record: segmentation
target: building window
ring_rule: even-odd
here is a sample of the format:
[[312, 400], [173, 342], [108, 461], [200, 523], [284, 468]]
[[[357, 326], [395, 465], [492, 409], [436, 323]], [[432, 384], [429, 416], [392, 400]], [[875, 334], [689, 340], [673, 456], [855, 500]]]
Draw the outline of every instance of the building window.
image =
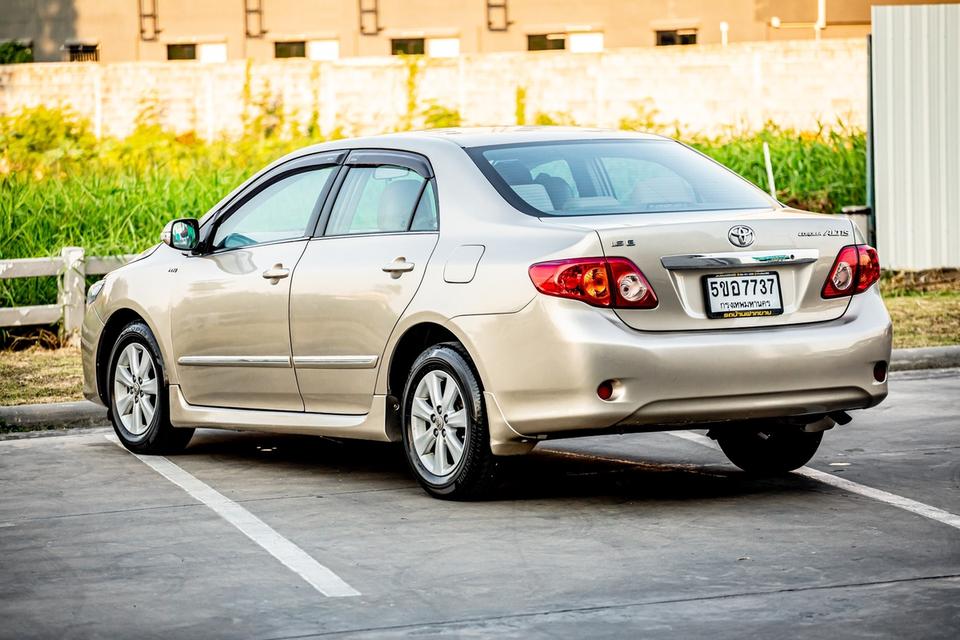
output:
[[337, 60], [339, 57], [339, 40], [313, 40], [306, 43], [306, 49], [307, 57], [311, 60]]
[[289, 42], [274, 42], [275, 52], [275, 58], [306, 58], [306, 41], [291, 41]]
[[392, 55], [421, 55], [425, 53], [425, 40], [422, 38], [408, 38], [404, 39], [391, 39], [391, 51]]
[[73, 62], [94, 62], [99, 61], [99, 45], [88, 43], [66, 43], [63, 48], [67, 51], [68, 61]]
[[569, 50], [574, 53], [591, 53], [602, 52], [604, 48], [604, 38], [603, 33], [597, 32], [576, 32], [568, 34]]
[[427, 54], [432, 57], [457, 57], [460, 53], [460, 42], [459, 38], [431, 38], [427, 40]]
[[697, 42], [697, 29], [679, 29], [677, 30], [670, 30], [656, 31], [656, 46], [687, 45], [695, 45]]
[[197, 46], [194, 44], [169, 44], [167, 47], [167, 60], [193, 60], [197, 59]]
[[528, 51], [561, 50], [566, 49], [566, 34], [558, 33], [548, 34], [528, 35]]
[[227, 46], [224, 41], [219, 43], [202, 43], [197, 46], [197, 59], [202, 63], [221, 63], [227, 61]]

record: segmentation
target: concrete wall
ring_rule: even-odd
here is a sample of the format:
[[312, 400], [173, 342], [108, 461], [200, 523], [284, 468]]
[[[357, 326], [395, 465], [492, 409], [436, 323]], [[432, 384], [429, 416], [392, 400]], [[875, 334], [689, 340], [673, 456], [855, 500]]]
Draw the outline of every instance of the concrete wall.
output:
[[335, 62], [284, 61], [201, 64], [195, 62], [31, 64], [0, 66], [0, 113], [12, 113], [24, 107], [38, 105], [65, 106], [90, 119], [102, 134], [124, 136], [132, 130], [137, 114], [149, 104], [159, 108], [163, 124], [181, 131], [194, 130], [203, 138], [241, 130], [246, 85], [252, 102], [279, 104], [293, 118], [304, 123], [316, 110], [322, 130], [328, 133], [339, 127], [348, 135], [395, 130], [404, 119], [410, 88], [415, 89], [420, 106], [433, 102], [460, 111], [465, 125], [516, 125], [517, 87], [526, 89], [526, 122], [531, 123], [537, 111], [555, 114], [582, 125], [617, 126], [621, 117], [633, 115], [637, 104], [664, 123], [678, 122], [686, 132], [723, 133], [727, 128], [756, 129], [769, 120], [788, 128], [815, 129], [820, 122], [830, 125], [838, 118], [857, 126], [865, 126], [867, 64], [865, 39], [835, 40], [613, 50], [598, 54], [550, 52], [467, 55], [456, 59], [420, 59], [415, 82], [408, 81], [412, 61], [394, 57], [345, 59]]

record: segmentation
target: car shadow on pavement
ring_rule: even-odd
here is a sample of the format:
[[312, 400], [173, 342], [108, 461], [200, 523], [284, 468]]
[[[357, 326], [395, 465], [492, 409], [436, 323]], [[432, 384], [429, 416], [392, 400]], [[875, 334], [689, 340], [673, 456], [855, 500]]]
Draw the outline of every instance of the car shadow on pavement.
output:
[[654, 502], [708, 501], [747, 496], [780, 496], [822, 489], [815, 482], [796, 475], [767, 478], [752, 476], [728, 465], [716, 464], [707, 465], [639, 459], [614, 459], [545, 449], [536, 451], [519, 464], [509, 470], [501, 499], [515, 499], [519, 500], [580, 497], [606, 497], [623, 500]]
[[[770, 497], [824, 490], [822, 485], [798, 475], [764, 478], [752, 476], [725, 464], [669, 463], [661, 460], [617, 459], [570, 451], [539, 449], [526, 456], [506, 459], [503, 480], [491, 500], [498, 501], [588, 498], [657, 502], [712, 500], [747, 496]], [[344, 483], [361, 476], [388, 489], [417, 488], [398, 444], [335, 439], [313, 436], [282, 435], [250, 432], [201, 431], [185, 452], [172, 459], [200, 457], [239, 462], [248, 467], [259, 467], [273, 475], [280, 471], [293, 474], [342, 474]]]

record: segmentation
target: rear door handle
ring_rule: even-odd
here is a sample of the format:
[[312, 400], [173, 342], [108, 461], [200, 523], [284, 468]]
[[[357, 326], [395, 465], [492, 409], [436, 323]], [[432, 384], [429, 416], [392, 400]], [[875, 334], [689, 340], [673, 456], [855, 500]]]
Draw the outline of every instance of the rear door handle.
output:
[[290, 273], [289, 269], [284, 268], [281, 263], [278, 263], [269, 269], [265, 270], [262, 274], [262, 278], [269, 280], [271, 284], [277, 284], [280, 279], [287, 278]]
[[382, 267], [383, 272], [390, 273], [392, 278], [397, 279], [404, 273], [410, 272], [414, 269], [415, 264], [411, 262], [407, 262], [405, 257], [402, 256], [397, 258], [391, 263]]

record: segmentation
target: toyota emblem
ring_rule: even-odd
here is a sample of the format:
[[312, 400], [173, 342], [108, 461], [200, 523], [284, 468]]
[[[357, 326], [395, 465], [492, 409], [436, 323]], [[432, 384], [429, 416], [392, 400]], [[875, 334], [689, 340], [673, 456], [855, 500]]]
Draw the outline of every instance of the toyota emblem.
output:
[[728, 232], [728, 239], [733, 246], [742, 247], [746, 247], [752, 245], [755, 239], [755, 234], [752, 228], [744, 225], [738, 225], [731, 228]]

